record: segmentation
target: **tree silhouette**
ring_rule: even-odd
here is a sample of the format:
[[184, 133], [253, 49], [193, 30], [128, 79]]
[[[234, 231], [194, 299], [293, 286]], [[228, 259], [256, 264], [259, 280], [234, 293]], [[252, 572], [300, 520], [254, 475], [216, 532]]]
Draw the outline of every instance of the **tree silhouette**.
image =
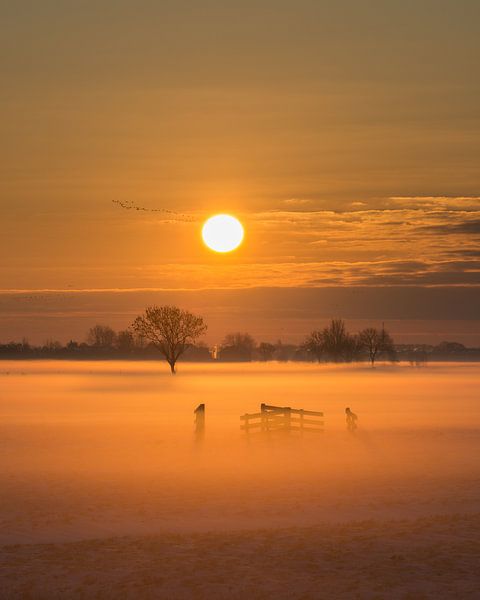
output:
[[268, 342], [261, 342], [258, 346], [257, 350], [261, 361], [266, 361], [272, 360], [276, 349], [275, 345]]
[[319, 362], [325, 358], [329, 358], [335, 362], [345, 361], [350, 362], [358, 358], [360, 354], [361, 348], [358, 336], [352, 335], [347, 332], [344, 321], [340, 319], [333, 319], [328, 327], [324, 328], [322, 331], [316, 330], [310, 333], [301, 347], [315, 357]]
[[135, 347], [135, 341], [134, 336], [132, 332], [128, 330], [124, 330], [118, 332], [116, 339], [116, 346], [120, 351], [125, 353], [129, 353], [133, 351]]
[[362, 347], [358, 335], [354, 334], [347, 334], [345, 341], [343, 353], [343, 359], [347, 362], [351, 362], [360, 359], [362, 352]]
[[394, 345], [392, 339], [386, 330], [382, 327], [381, 332], [375, 328], [366, 328], [359, 333], [358, 337], [361, 347], [367, 351], [371, 365], [373, 368], [376, 358], [381, 354], [386, 353], [392, 356], [394, 352]]
[[99, 348], [110, 348], [114, 345], [116, 338], [116, 334], [114, 330], [109, 326], [100, 325], [96, 325], [90, 329], [87, 335], [87, 340], [89, 344], [95, 346]]
[[323, 331], [315, 330], [308, 336], [303, 345], [303, 348], [313, 355], [317, 360], [319, 363], [323, 357], [324, 353], [324, 342]]
[[150, 341], [162, 354], [170, 366], [172, 375], [176, 373], [176, 363], [179, 358], [192, 343], [206, 331], [207, 327], [202, 318], [175, 306], [151, 306], [146, 308], [145, 313], [135, 319], [132, 328], [139, 336]]
[[219, 356], [223, 360], [233, 360], [248, 361], [252, 360], [252, 356], [255, 348], [255, 341], [250, 334], [246, 333], [236, 332], [227, 334], [224, 339], [221, 346]]
[[355, 342], [350, 334], [346, 331], [345, 322], [341, 319], [332, 319], [329, 327], [325, 328], [322, 333], [323, 343], [323, 350], [334, 362], [338, 362], [342, 360], [352, 360], [355, 353]]

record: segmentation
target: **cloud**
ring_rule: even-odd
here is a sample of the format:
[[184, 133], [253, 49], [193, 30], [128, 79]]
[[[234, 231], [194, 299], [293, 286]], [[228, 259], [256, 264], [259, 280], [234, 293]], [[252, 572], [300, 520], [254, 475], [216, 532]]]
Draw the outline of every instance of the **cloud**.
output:
[[[60, 264], [47, 267], [41, 263], [20, 267], [5, 261], [0, 270], [4, 287], [36, 287], [30, 281], [39, 282], [42, 288], [66, 289], [72, 281], [77, 289], [101, 289], [106, 288], [131, 289], [188, 289], [251, 288], [265, 286], [290, 287], [372, 286], [377, 285], [392, 286], [479, 285], [478, 270], [480, 214], [480, 204], [473, 208], [472, 198], [468, 199], [469, 207], [452, 205], [452, 199], [429, 197], [411, 207], [412, 198], [392, 202], [390, 206], [372, 208], [368, 207], [338, 211], [288, 208], [239, 214], [247, 231], [247, 240], [240, 252], [220, 261], [216, 256], [185, 251], [180, 260], [176, 244], [178, 233], [164, 228], [163, 236], [170, 236], [172, 251], [168, 253], [158, 251], [155, 240], [150, 240], [151, 254], [139, 253], [118, 265], [111, 257], [100, 256], [95, 266], [69, 264], [67, 255]], [[186, 246], [200, 234], [195, 223], [185, 223], [181, 232]], [[157, 236], [158, 213], [141, 212]], [[133, 219], [135, 237], [147, 231], [142, 219]]]
[[[423, 260], [380, 259], [376, 260], [331, 260], [302, 262], [262, 263], [237, 263], [234, 268], [222, 262], [213, 267], [211, 263], [200, 264], [158, 265], [145, 266], [142, 271], [125, 269], [127, 281], [135, 280], [143, 285], [131, 291], [159, 290], [158, 281], [163, 281], [163, 290], [203, 290], [224, 288], [237, 289], [248, 289], [267, 285], [271, 287], [296, 287], [300, 288], [342, 286], [347, 287], [383, 285], [388, 286], [414, 285], [419, 286], [446, 285], [462, 285], [480, 286], [480, 261], [450, 259], [439, 261]], [[101, 293], [102, 289], [90, 289], [90, 293]], [[71, 290], [72, 295], [82, 290]], [[110, 292], [122, 292], [117, 289]], [[23, 310], [19, 303], [18, 310]], [[0, 293], [0, 308], [2, 295]]]
[[393, 205], [416, 208], [430, 208], [453, 209], [465, 209], [480, 210], [480, 196], [393, 196], [388, 199], [389, 203]]
[[425, 229], [435, 233], [450, 234], [467, 234], [480, 235], [480, 220], [469, 220], [459, 223], [447, 223], [439, 225], [433, 226], [426, 226]]
[[305, 206], [310, 205], [312, 204], [312, 200], [303, 198], [289, 198], [291, 199], [286, 199], [282, 201], [282, 204], [293, 207], [298, 206]]
[[453, 256], [458, 256], [476, 258], [480, 258], [480, 247], [478, 250], [474, 249], [475, 250], [455, 250], [445, 253], [446, 255]]
[[391, 286], [419, 286], [424, 287], [452, 285], [473, 286], [480, 286], [480, 271], [474, 272], [465, 272], [453, 270], [451, 271], [437, 271], [416, 273], [402, 274], [401, 278], [396, 275], [382, 275], [376, 274], [370, 277], [364, 277], [360, 278], [358, 283], [361, 285], [372, 286], [382, 285]]
[[[429, 197], [411, 207], [413, 198], [402, 198], [395, 206], [338, 211], [321, 210], [311, 211], [271, 211], [255, 214], [255, 226], [270, 233], [275, 232], [279, 243], [288, 249], [290, 254], [295, 256], [304, 276], [302, 285], [343, 285], [347, 286], [370, 285], [479, 285], [478, 264], [474, 259], [479, 256], [480, 248], [476, 235], [480, 232], [480, 205], [475, 198], [450, 199]], [[293, 274], [292, 279], [298, 282], [298, 274]], [[309, 277], [316, 269], [319, 274]], [[453, 260], [460, 256], [466, 260]]]

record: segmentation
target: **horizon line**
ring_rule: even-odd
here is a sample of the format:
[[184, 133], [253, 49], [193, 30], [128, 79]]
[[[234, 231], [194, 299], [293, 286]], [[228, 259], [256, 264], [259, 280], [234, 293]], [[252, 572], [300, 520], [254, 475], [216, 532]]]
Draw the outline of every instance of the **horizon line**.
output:
[[329, 284], [313, 286], [255, 285], [249, 286], [227, 287], [170, 288], [150, 287], [126, 288], [13, 288], [0, 288], [0, 295], [15, 294], [38, 293], [121, 293], [128, 292], [132, 293], [137, 292], [185, 292], [214, 291], [218, 290], [225, 291], [232, 291], [261, 289], [306, 290], [340, 288], [367, 288], [371, 289], [378, 288], [420, 288], [424, 289], [437, 288], [447, 289], [452, 288], [480, 288], [480, 283], [438, 284], [420, 284], [410, 283], [388, 284], [375, 284], [353, 283], [351, 284]]

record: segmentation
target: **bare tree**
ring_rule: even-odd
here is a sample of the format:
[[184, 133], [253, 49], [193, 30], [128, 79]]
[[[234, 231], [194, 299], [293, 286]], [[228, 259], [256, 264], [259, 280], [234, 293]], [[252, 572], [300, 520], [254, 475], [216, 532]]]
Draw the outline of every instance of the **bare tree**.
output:
[[257, 350], [261, 361], [266, 361], [272, 360], [276, 349], [275, 345], [268, 342], [261, 342], [258, 346]]
[[359, 333], [359, 339], [362, 347], [367, 351], [371, 365], [373, 368], [375, 360], [380, 349], [380, 338], [378, 330], [375, 328], [370, 327], [363, 330]]
[[359, 359], [362, 353], [362, 347], [360, 341], [359, 336], [355, 334], [347, 334], [344, 345], [343, 355], [343, 359], [347, 362], [351, 362]]
[[255, 347], [255, 341], [251, 335], [247, 333], [236, 332], [234, 333], [230, 333], [226, 335], [223, 341], [222, 346], [229, 346], [241, 348], [252, 352]]
[[247, 333], [236, 332], [227, 334], [224, 339], [221, 346], [219, 356], [220, 360], [231, 360], [248, 361], [252, 360], [252, 356], [256, 345], [255, 341], [251, 335]]
[[359, 341], [357, 336], [352, 335], [347, 332], [344, 321], [340, 319], [333, 319], [328, 327], [324, 328], [322, 331], [318, 330], [313, 331], [306, 339], [302, 347], [305, 350], [315, 357], [319, 362], [324, 358], [328, 358], [336, 362], [344, 361], [350, 362], [358, 358], [360, 351]]
[[132, 332], [128, 330], [124, 330], [117, 333], [116, 344], [117, 349], [124, 353], [128, 353], [132, 352], [135, 348], [135, 341], [134, 336]]
[[303, 348], [314, 356], [319, 363], [323, 357], [324, 353], [324, 342], [323, 331], [315, 330], [308, 336], [303, 345]]
[[385, 329], [382, 324], [381, 339], [381, 346], [380, 353], [388, 356], [389, 360], [394, 362], [397, 358], [397, 354], [393, 338], [390, 335]]
[[207, 327], [202, 318], [175, 306], [151, 306], [146, 309], [144, 314], [135, 319], [132, 328], [141, 338], [148, 339], [154, 346], [158, 348], [170, 366], [172, 375], [176, 373], [176, 363], [179, 358], [192, 343], [206, 331]]
[[42, 348], [48, 352], [53, 352], [58, 351], [62, 349], [62, 346], [60, 342], [56, 340], [51, 339], [47, 339]]
[[87, 340], [89, 344], [101, 348], [110, 348], [114, 345], [116, 338], [116, 333], [111, 327], [102, 325], [96, 325], [90, 329], [87, 336]]
[[330, 325], [322, 331], [323, 347], [324, 352], [332, 359], [336, 362], [343, 360], [351, 360], [351, 350], [354, 346], [354, 342], [351, 335], [346, 331], [345, 322], [341, 319], [332, 319]]
[[366, 328], [360, 332], [358, 336], [361, 347], [367, 351], [372, 368], [378, 356], [385, 353], [393, 357], [394, 349], [393, 340], [384, 328], [380, 331], [375, 328]]

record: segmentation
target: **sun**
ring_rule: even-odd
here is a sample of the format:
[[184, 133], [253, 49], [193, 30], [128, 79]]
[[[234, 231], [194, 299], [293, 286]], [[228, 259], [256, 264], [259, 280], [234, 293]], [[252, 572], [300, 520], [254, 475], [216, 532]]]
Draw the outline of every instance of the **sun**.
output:
[[211, 249], [220, 253], [224, 253], [232, 251], [239, 247], [242, 242], [244, 235], [244, 228], [238, 219], [228, 214], [218, 214], [209, 218], [204, 224], [202, 230], [202, 237], [205, 244]]

